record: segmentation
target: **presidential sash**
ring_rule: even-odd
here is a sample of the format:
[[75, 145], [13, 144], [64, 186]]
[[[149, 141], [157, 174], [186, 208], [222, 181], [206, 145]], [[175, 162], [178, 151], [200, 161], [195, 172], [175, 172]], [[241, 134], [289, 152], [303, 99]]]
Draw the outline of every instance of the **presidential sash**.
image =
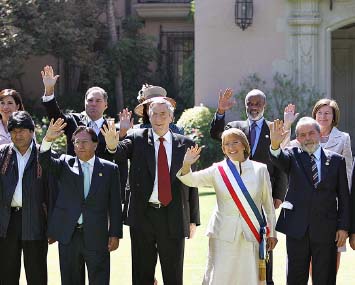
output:
[[266, 256], [266, 235], [267, 233], [266, 222], [255, 204], [240, 176], [237, 170], [235, 165], [228, 159], [227, 159], [218, 165], [218, 169], [221, 176], [228, 190], [238, 209], [249, 228], [256, 240], [259, 244], [259, 259], [264, 260]]

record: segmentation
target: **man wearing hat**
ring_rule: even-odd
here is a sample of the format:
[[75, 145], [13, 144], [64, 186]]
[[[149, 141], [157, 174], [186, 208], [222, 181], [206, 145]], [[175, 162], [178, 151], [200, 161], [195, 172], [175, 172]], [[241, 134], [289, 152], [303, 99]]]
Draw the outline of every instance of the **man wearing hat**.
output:
[[47, 284], [47, 251], [48, 247], [46, 234], [47, 228], [47, 210], [48, 206], [47, 191], [47, 178], [44, 174], [38, 162], [38, 149], [34, 141], [34, 123], [30, 115], [24, 111], [13, 112], [8, 121], [8, 129], [11, 135], [11, 139], [12, 143], [6, 144], [0, 146], [0, 250], [0, 275], [2, 280], [2, 284], [19, 284], [21, 265], [21, 254], [23, 254], [27, 283], [31, 285], [43, 285]]
[[[159, 86], [155, 86], [147, 84], [143, 84], [142, 89], [138, 93], [138, 98], [139, 104], [135, 107], [134, 111], [136, 115], [142, 118], [142, 123], [134, 126], [136, 128], [151, 128], [151, 124], [149, 120], [148, 112], [149, 106], [152, 101], [152, 98], [162, 97], [166, 100], [170, 102], [173, 107], [176, 108], [176, 101], [168, 96], [167, 98], [167, 93], [165, 89]], [[169, 128], [173, 133], [184, 134], [183, 128], [179, 127], [172, 122], [169, 124]]]
[[[210, 131], [211, 137], [217, 140], [221, 140], [221, 134], [225, 129], [234, 128], [239, 128], [247, 135], [251, 149], [250, 159], [266, 164], [269, 172], [272, 186], [272, 194], [274, 201], [274, 205], [276, 209], [280, 206], [285, 196], [287, 184], [287, 176], [272, 164], [269, 154], [270, 136], [269, 122], [264, 119], [264, 111], [266, 104], [266, 96], [261, 90], [255, 89], [251, 90], [245, 97], [245, 105], [247, 120], [233, 121], [226, 124], [225, 121], [225, 112], [231, 109], [236, 102], [232, 98], [233, 94], [232, 89], [227, 88], [224, 92], [221, 91], [219, 95], [218, 106], [216, 113], [211, 123], [211, 127]], [[270, 262], [267, 263], [267, 285], [273, 285], [274, 283], [272, 279], [272, 250], [270, 253]]]

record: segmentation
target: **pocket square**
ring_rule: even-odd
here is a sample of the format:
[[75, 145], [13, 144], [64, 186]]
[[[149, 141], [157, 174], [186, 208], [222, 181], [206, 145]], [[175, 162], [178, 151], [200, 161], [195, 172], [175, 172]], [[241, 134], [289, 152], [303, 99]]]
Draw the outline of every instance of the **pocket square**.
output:
[[291, 210], [293, 209], [293, 204], [288, 201], [284, 201], [281, 205], [281, 208]]

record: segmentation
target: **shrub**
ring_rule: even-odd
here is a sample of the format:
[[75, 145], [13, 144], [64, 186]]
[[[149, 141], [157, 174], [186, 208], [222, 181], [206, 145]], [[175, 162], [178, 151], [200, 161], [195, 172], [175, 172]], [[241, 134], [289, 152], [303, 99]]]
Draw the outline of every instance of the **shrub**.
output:
[[223, 159], [223, 154], [219, 143], [211, 138], [209, 133], [210, 127], [210, 123], [214, 115], [214, 110], [203, 106], [197, 106], [184, 111], [181, 116], [177, 123], [178, 127], [183, 127], [185, 131], [185, 135], [189, 137], [195, 141], [199, 146], [204, 146], [201, 156], [197, 163], [197, 168], [202, 169], [211, 166], [215, 162], [217, 162]]
[[[40, 121], [38, 118], [34, 117], [35, 125], [36, 142], [40, 145], [46, 133], [48, 125], [49, 125], [49, 121], [47, 117], [43, 117]], [[52, 147], [51, 145], [52, 150], [53, 150], [59, 154], [65, 154], [66, 152], [66, 136], [63, 134], [53, 142]]]

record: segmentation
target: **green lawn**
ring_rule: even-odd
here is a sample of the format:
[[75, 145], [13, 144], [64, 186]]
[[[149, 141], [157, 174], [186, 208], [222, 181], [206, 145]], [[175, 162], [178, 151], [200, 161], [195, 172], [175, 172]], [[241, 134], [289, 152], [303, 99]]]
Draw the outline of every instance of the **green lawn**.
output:
[[[200, 192], [201, 225], [198, 229], [195, 237], [191, 240], [186, 240], [184, 274], [184, 284], [189, 285], [196, 285], [201, 283], [205, 267], [208, 247], [208, 239], [205, 235], [205, 230], [211, 213], [215, 204], [215, 196], [212, 188], [202, 188]], [[119, 249], [111, 255], [111, 284], [123, 285], [127, 285], [131, 284], [131, 268], [130, 247], [129, 232], [127, 226], [124, 229], [124, 239], [121, 241]], [[355, 262], [355, 253], [348, 245], [348, 251], [342, 255], [342, 261], [336, 284], [346, 285], [355, 283], [355, 270], [353, 265]], [[278, 234], [279, 242], [274, 252], [274, 278], [275, 284], [286, 284], [285, 279], [285, 269], [286, 257], [285, 240], [284, 235]], [[57, 250], [57, 244], [50, 246], [48, 255], [49, 285], [60, 285], [60, 277]], [[158, 266], [156, 275], [160, 285], [163, 284], [159, 267]], [[26, 284], [23, 270], [22, 272], [21, 284]], [[220, 284], [223, 285], [230, 285], [228, 284]]]

